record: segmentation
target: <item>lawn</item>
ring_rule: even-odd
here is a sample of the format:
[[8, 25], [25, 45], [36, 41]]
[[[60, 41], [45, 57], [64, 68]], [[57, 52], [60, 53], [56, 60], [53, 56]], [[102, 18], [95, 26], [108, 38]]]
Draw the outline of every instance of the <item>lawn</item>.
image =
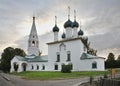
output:
[[105, 71], [88, 71], [90, 72], [86, 71], [82, 72], [77, 72], [67, 73], [55, 72], [41, 71], [37, 72], [37, 71], [32, 72], [30, 71], [26, 71], [28, 72], [24, 72], [16, 73], [15, 72], [11, 74], [15, 75], [20, 76], [25, 79], [34, 80], [45, 80], [60, 79], [65, 79], [76, 78], [88, 76], [90, 76], [103, 75], [109, 72]]

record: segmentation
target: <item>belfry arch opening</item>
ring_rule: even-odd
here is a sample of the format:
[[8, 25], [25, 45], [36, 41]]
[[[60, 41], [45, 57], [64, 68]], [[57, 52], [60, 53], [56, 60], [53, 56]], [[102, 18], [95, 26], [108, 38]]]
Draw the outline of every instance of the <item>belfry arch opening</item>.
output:
[[35, 41], [32, 41], [32, 46], [35, 46]]

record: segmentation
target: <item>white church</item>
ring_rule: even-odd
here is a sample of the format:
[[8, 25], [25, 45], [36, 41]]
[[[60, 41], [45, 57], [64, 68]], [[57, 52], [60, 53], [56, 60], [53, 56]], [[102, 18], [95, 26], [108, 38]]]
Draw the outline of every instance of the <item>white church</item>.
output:
[[41, 53], [39, 49], [39, 43], [38, 36], [35, 23], [35, 17], [33, 17], [33, 21], [32, 25], [31, 30], [28, 41], [28, 47], [27, 52], [28, 50], [28, 55], [24, 57], [19, 56], [15, 56], [11, 61], [11, 70], [9, 71], [14, 72], [15, 70], [15, 65], [17, 65], [17, 72], [28, 71], [61, 71], [63, 65], [71, 65], [71, 70], [74, 71], [103, 71], [105, 70], [104, 65], [104, 61], [105, 59], [96, 55], [97, 51], [93, 49], [90, 47], [90, 43], [88, 41], [88, 37], [84, 36], [84, 32], [82, 31], [81, 26], [76, 20], [76, 14], [74, 11], [74, 19], [73, 23], [70, 19], [70, 13], [68, 13], [68, 19], [64, 24], [64, 31], [61, 37], [63, 39], [59, 39], [58, 37], [59, 33], [59, 29], [57, 25], [57, 21], [55, 16], [55, 25], [52, 30], [53, 31], [54, 39], [52, 42], [47, 43], [48, 47], [48, 55], [41, 55]]

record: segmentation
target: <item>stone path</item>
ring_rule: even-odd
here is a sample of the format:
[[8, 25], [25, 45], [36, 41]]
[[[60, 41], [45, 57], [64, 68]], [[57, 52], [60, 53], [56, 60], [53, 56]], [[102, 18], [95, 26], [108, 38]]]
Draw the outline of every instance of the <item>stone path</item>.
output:
[[45, 81], [37, 80], [25, 80], [20, 78], [20, 77], [12, 75], [4, 74], [3, 72], [3, 75], [9, 79], [10, 79], [10, 81], [13, 85], [14, 86], [77, 86], [83, 82], [89, 81], [87, 80], [90, 78], [86, 77], [82, 78], [72, 79], [58, 80], [43, 80]]

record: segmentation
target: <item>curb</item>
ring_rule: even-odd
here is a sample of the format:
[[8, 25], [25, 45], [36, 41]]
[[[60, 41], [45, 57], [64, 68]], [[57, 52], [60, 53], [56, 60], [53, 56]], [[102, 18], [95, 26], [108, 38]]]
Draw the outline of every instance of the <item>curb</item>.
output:
[[5, 80], [10, 81], [10, 78], [6, 77], [3, 73], [1, 75]]
[[84, 83], [87, 83], [89, 81], [81, 81], [81, 82], [74, 85], [72, 86], [78, 86]]

